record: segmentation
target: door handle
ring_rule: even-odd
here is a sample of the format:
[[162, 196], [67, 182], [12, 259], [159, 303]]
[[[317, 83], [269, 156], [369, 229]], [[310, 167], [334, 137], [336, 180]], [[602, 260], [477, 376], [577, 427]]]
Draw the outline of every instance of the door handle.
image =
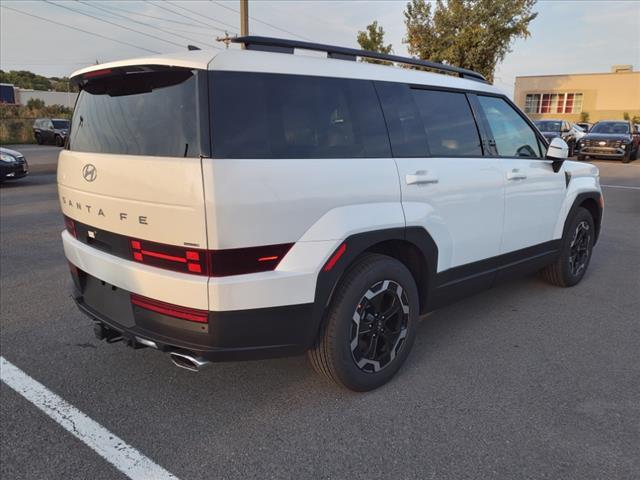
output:
[[405, 178], [407, 185], [432, 184], [437, 184], [439, 180], [436, 176], [424, 170], [420, 170], [415, 172], [414, 174], [407, 174]]
[[512, 169], [511, 171], [507, 172], [507, 180], [522, 180], [527, 178], [526, 174], [522, 173], [519, 169], [515, 168], [517, 169]]

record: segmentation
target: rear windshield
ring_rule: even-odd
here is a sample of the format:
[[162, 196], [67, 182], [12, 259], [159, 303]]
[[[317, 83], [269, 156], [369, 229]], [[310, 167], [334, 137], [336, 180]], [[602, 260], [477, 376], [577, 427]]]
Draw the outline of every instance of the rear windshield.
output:
[[387, 157], [391, 155], [386, 126], [372, 81], [346, 79], [274, 74], [227, 72], [214, 72], [211, 76], [210, 91], [212, 95], [211, 115], [212, 123], [212, 148], [214, 156], [220, 158], [344, 158]]
[[562, 122], [558, 121], [537, 121], [535, 123], [539, 129], [540, 131], [553, 132], [559, 132], [561, 129]]
[[70, 150], [85, 152], [137, 155], [187, 157], [196, 157], [200, 155], [197, 103], [197, 72], [185, 69], [172, 69], [159, 71], [128, 72], [91, 80], [81, 91], [73, 115], [69, 145]]
[[64, 120], [54, 120], [52, 121], [54, 128], [59, 129], [65, 129], [69, 128], [69, 122]]

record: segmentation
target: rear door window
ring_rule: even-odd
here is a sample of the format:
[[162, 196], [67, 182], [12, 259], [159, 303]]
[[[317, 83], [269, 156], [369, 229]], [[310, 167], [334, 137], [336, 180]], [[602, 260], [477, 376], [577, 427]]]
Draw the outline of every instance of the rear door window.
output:
[[198, 157], [201, 152], [198, 131], [197, 84], [197, 71], [185, 69], [168, 69], [170, 70], [128, 72], [95, 79], [86, 84], [80, 93], [73, 116], [69, 144], [70, 150], [86, 152], [137, 155], [185, 157]]
[[376, 88], [384, 113], [387, 125], [389, 136], [394, 157], [406, 158], [417, 157], [427, 157], [429, 153], [424, 125], [412, 95], [410, 87], [406, 84], [387, 82], [376, 82]]
[[426, 133], [429, 150], [432, 156], [457, 156], [466, 157], [483, 155], [479, 133], [469, 104], [464, 93], [432, 90], [412, 89], [414, 99], [423, 122]]
[[211, 94], [212, 142], [213, 156], [219, 158], [339, 158], [390, 157], [389, 141], [380, 105], [372, 81], [290, 75], [235, 72], [213, 72], [211, 76], [210, 90]]
[[542, 156], [538, 140], [534, 131], [524, 119], [502, 98], [478, 95], [478, 99], [485, 116], [493, 138], [495, 142], [498, 155], [502, 157], [528, 157], [538, 158]]

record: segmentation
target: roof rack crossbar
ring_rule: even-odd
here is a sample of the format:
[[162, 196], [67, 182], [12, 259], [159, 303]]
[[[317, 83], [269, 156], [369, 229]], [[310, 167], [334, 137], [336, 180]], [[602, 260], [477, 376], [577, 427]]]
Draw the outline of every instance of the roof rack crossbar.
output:
[[353, 60], [357, 57], [374, 59], [423, 67], [455, 74], [462, 78], [488, 83], [485, 77], [480, 73], [470, 70], [440, 63], [364, 50], [286, 39], [258, 36], [245, 36], [232, 39], [233, 43], [243, 43], [247, 49], [287, 53], [293, 53], [294, 48], [326, 52], [330, 58]]

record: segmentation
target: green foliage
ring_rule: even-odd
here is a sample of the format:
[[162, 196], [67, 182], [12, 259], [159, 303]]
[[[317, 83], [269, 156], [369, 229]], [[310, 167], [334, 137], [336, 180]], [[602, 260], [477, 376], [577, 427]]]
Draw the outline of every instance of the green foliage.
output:
[[629, 113], [628, 112], [624, 112], [623, 115], [623, 119], [627, 121], [630, 121], [631, 118]]
[[45, 103], [42, 99], [32, 98], [27, 101], [27, 108], [30, 110], [39, 110], [45, 107]]
[[580, 121], [586, 123], [590, 122], [589, 121], [590, 114], [587, 112], [584, 111], [580, 113]]
[[51, 90], [51, 84], [50, 80], [43, 76], [32, 73], [34, 72], [20, 70], [22, 71], [10, 71], [8, 72], [0, 71], [0, 82], [13, 84], [17, 87], [26, 89], [43, 90]]
[[[365, 50], [387, 54], [392, 53], [392, 44], [384, 45], [384, 30], [382, 26], [379, 26], [377, 21], [374, 21], [367, 26], [365, 31], [358, 31], [357, 40], [361, 48]], [[365, 61], [372, 63], [388, 64], [388, 62], [372, 59], [362, 59]]]
[[640, 124], [640, 115], [634, 115], [631, 120], [632, 123], [635, 124]]
[[424, 0], [410, 0], [404, 13], [407, 32], [404, 42], [408, 45], [409, 53], [422, 59], [449, 64], [477, 71], [493, 82], [494, 72], [497, 64], [502, 61], [510, 50], [511, 42], [516, 38], [529, 36], [528, 24], [538, 15], [532, 9], [537, 0], [436, 0], [435, 7], [432, 12], [432, 5]]
[[13, 71], [5, 72], [0, 69], [0, 83], [8, 83], [20, 88], [46, 91], [50, 90], [66, 92], [68, 91], [77, 92], [77, 87], [70, 85], [69, 78], [65, 77], [60, 78], [56, 77], [47, 78], [29, 71]]

